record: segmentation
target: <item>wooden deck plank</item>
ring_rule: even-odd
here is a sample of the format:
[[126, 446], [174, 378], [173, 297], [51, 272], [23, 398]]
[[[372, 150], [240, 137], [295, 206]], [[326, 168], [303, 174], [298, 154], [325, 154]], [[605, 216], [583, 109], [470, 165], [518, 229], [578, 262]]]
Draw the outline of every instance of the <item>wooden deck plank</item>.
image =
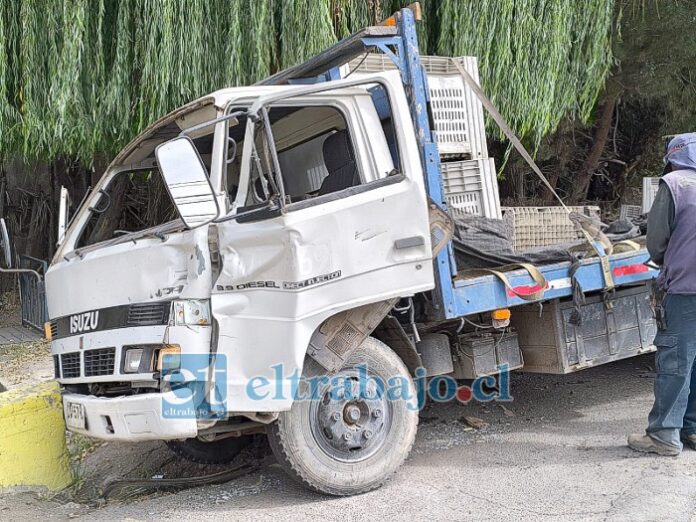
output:
[[41, 334], [37, 331], [27, 328], [16, 326], [9, 326], [7, 327], [0, 327], [0, 345], [36, 341], [42, 338]]

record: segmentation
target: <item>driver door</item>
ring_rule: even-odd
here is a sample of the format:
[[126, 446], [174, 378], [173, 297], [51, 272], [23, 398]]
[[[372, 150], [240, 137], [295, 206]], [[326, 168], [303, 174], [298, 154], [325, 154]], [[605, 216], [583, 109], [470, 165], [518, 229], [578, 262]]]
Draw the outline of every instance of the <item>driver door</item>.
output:
[[[381, 77], [379, 84], [390, 100], [388, 120], [374, 102], [374, 96], [366, 88], [332, 92], [332, 96], [302, 97], [302, 90], [293, 89], [292, 99], [259, 100], [251, 109], [267, 107], [268, 129], [249, 121], [246, 129], [235, 213], [241, 213], [269, 195], [282, 210], [262, 210], [245, 218], [231, 219], [217, 224], [221, 271], [212, 288], [212, 309], [219, 328], [218, 352], [226, 354], [228, 365], [228, 407], [234, 411], [280, 411], [291, 407], [294, 381], [301, 372], [310, 336], [325, 319], [341, 311], [395, 297], [409, 296], [434, 287], [427, 200], [418, 150], [401, 83]], [[315, 86], [305, 88], [308, 92], [319, 90]]]

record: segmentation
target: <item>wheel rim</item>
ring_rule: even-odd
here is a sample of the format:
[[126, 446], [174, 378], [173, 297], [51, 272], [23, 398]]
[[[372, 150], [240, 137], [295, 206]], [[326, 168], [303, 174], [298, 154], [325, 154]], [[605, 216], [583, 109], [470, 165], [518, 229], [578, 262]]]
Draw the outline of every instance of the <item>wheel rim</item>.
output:
[[358, 370], [352, 368], [342, 370], [332, 378], [332, 382], [340, 382], [342, 386], [334, 387], [323, 381], [317, 387], [317, 392], [311, 401], [309, 411], [309, 419], [312, 433], [319, 447], [331, 458], [346, 462], [358, 462], [366, 459], [373, 455], [383, 446], [390, 429], [392, 420], [392, 407], [383, 390], [379, 390], [371, 378], [361, 388]]

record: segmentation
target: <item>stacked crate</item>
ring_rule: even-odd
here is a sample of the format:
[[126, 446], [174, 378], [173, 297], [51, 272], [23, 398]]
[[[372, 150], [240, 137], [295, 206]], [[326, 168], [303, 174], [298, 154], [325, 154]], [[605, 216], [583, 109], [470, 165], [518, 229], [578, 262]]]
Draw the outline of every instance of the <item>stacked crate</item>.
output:
[[642, 208], [642, 213], [648, 213], [653, 203], [659, 188], [659, 183], [661, 178], [657, 177], [643, 177]]
[[441, 175], [443, 182], [443, 188], [449, 212], [454, 217], [464, 214], [483, 216], [491, 218], [501, 218], [501, 213], [494, 161], [492, 158], [477, 159], [456, 161], [441, 161]]
[[632, 205], [622, 204], [620, 208], [620, 212], [619, 219], [633, 221], [639, 218], [643, 213], [642, 206], [638, 205]]
[[[567, 242], [582, 239], [583, 235], [570, 220], [568, 213], [564, 208], [560, 207], [503, 207], [502, 212], [513, 246], [513, 250], [519, 252], [539, 247], [543, 247]], [[599, 219], [600, 209], [596, 206], [578, 206], [567, 208], [571, 211]]]
[[[421, 56], [421, 62], [428, 75], [428, 84], [433, 122], [433, 131], [437, 141], [440, 154], [444, 196], [450, 214], [454, 217], [467, 214], [500, 219], [501, 214], [496, 171], [493, 159], [488, 157], [483, 109], [480, 101], [466, 84], [449, 57]], [[370, 54], [365, 57], [357, 58], [348, 65], [353, 76], [396, 69], [391, 60], [383, 54]], [[478, 83], [479, 79], [477, 59], [473, 57], [454, 58]]]

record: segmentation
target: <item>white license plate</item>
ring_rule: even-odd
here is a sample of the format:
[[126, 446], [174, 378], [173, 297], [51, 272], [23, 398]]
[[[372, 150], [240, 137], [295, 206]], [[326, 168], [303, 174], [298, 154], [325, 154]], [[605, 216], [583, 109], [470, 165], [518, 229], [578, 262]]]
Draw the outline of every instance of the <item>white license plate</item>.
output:
[[82, 429], [86, 429], [86, 415], [84, 406], [82, 404], [66, 402], [66, 423], [67, 427], [71, 428]]

